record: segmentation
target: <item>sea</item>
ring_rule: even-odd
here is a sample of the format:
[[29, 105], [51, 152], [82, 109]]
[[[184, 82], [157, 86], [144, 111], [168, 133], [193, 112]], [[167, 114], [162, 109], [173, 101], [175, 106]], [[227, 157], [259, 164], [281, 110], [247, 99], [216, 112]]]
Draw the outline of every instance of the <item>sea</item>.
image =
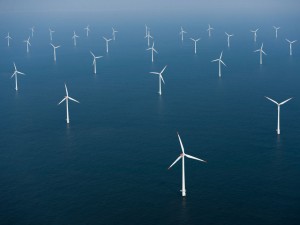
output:
[[[293, 43], [293, 55], [289, 56], [289, 43], [284, 39], [299, 40], [300, 28], [296, 22], [300, 15], [289, 15], [285, 17], [259, 16], [236, 16], [214, 17], [208, 13], [204, 15], [165, 15], [161, 12], [151, 16], [138, 13], [119, 14], [115, 12], [36, 13], [7, 12], [0, 15], [0, 197], [0, 225], [7, 225], [79, 225], [83, 224], [154, 225], [184, 224], [191, 225], [209, 224], [266, 225], [300, 225], [300, 42]], [[168, 168], [182, 152], [176, 132], [180, 134], [186, 153], [208, 161], [204, 163], [186, 158], [185, 163], [187, 197], [181, 197], [181, 160], [168, 171]], [[149, 27], [157, 52], [152, 64], [145, 34], [145, 24]], [[281, 106], [281, 134], [277, 135], [277, 106], [264, 96], [281, 102], [293, 96], [293, 99]], [[66, 103], [58, 104], [65, 96], [65, 83], [70, 96], [81, 103], [69, 101], [70, 124], [66, 123]], [[15, 80], [11, 77], [14, 71], [14, 61], [18, 70], [26, 74], [18, 76], [19, 91], [15, 90]], [[149, 72], [159, 72], [167, 65], [163, 74], [162, 95], [158, 94], [159, 77]], [[57, 62], [53, 61], [53, 49], [50, 43], [49, 28], [54, 30], [52, 44], [62, 46], [56, 50]], [[109, 42], [109, 52], [106, 54], [104, 37], [111, 38], [113, 26], [117, 32], [115, 41]], [[218, 58], [223, 50], [222, 60], [227, 65], [222, 67], [222, 76], [218, 77], [218, 63], [210, 62]], [[28, 54], [24, 42], [30, 35], [33, 25], [35, 29]], [[97, 60], [97, 74], [93, 73], [93, 58], [90, 52], [104, 57]], [[259, 65], [259, 53], [254, 51], [260, 48], [263, 42], [263, 64]], [[194, 54], [194, 43], [189, 38], [202, 38], [197, 44], [197, 54]], [[234, 34], [228, 49], [226, 32]], [[253, 35], [250, 31], [258, 28], [257, 41], [253, 42]], [[79, 37], [75, 48], [72, 38], [74, 30]], [[186, 32], [183, 42], [179, 34], [181, 25]], [[214, 28], [210, 38], [207, 33], [208, 23]], [[8, 48], [6, 37], [8, 31], [12, 39]], [[88, 37], [84, 29], [88, 24], [91, 30]], [[280, 26], [276, 40], [274, 26]]]

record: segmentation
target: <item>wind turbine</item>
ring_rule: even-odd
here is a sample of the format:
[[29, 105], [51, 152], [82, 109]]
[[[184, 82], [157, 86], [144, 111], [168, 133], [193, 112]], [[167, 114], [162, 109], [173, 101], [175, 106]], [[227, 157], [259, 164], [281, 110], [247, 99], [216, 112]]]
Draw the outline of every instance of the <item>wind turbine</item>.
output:
[[57, 104], [59, 105], [64, 101], [66, 101], [66, 113], [67, 119], [66, 117], [67, 123], [68, 125], [69, 123], [69, 116], [68, 101], [69, 99], [75, 102], [79, 103], [80, 102], [76, 100], [70, 97], [69, 98], [67, 87], [65, 83], [66, 96]]
[[87, 37], [88, 37], [90, 29], [88, 24], [87, 27], [84, 28], [85, 31], [86, 29], [86, 33]]
[[214, 30], [214, 28], [209, 25], [211, 24], [208, 24], [208, 29], [207, 29], [209, 36], [210, 38], [211, 36], [211, 30]]
[[166, 65], [159, 74], [159, 72], [151, 72], [149, 73], [159, 75], [159, 92], [158, 92], [160, 96], [162, 94], [161, 87], [161, 82], [162, 80], [164, 84], [165, 84], [162, 74], [166, 68], [168, 66]]
[[258, 52], [259, 50], [260, 54], [260, 64], [262, 64], [262, 54], [267, 55], [262, 49], [263, 48], [263, 44], [262, 42], [261, 48], [257, 50], [253, 51], [256, 52]]
[[27, 54], [29, 51], [29, 44], [31, 47], [30, 40], [30, 35], [27, 40], [24, 40], [25, 44], [26, 42], [27, 50]]
[[290, 98], [280, 103], [279, 103], [272, 99], [266, 96], [265, 97], [277, 105], [278, 109], [278, 113], [277, 124], [277, 134], [280, 134], [280, 106], [284, 104], [293, 98]]
[[94, 67], [94, 74], [96, 74], [96, 59], [104, 57], [102, 56], [95, 56], [90, 50], [91, 55], [92, 53], [93, 59], [93, 64], [92, 64]]
[[227, 65], [222, 61], [222, 57], [223, 51], [222, 51], [219, 58], [211, 61], [211, 62], [215, 62], [218, 61], [219, 63], [219, 77], [221, 77], [221, 63], [225, 66]]
[[10, 36], [9, 31], [8, 34], [5, 38], [7, 39], [8, 43], [7, 42], [9, 48], [10, 44], [10, 39], [12, 39]]
[[119, 32], [112, 27], [112, 36], [114, 41], [115, 41], [116, 35], [115, 33]]
[[17, 74], [18, 75], [19, 74], [24, 75], [25, 75], [25, 74], [17, 70], [15, 63], [13, 63], [14, 65], [14, 72], [11, 77], [11, 78], [14, 77], [15, 77], [15, 90], [18, 91]]
[[76, 38], [80, 37], [76, 35], [75, 31], [74, 30], [72, 38], [74, 41], [74, 46], [76, 46]]
[[196, 55], [197, 51], [197, 43], [200, 39], [201, 38], [196, 39], [190, 38], [193, 42], [194, 40], [194, 52]]
[[257, 31], [260, 29], [258, 28], [255, 30], [250, 30], [253, 34], [254, 32], [254, 42], [256, 42], [257, 35]]
[[291, 41], [287, 39], [286, 40], [288, 43], [289, 41], [290, 51], [290, 55], [292, 55], [292, 44], [296, 42], [298, 40]]
[[154, 43], [153, 41], [152, 47], [145, 50], [151, 50], [152, 54], [152, 63], [154, 60], [153, 61], [154, 57], [153, 59], [154, 52], [158, 54], [157, 50], [155, 49], [154, 48]]
[[187, 154], [185, 153], [183, 144], [182, 143], [181, 139], [178, 132], [177, 133], [180, 144], [182, 152], [178, 158], [174, 161], [168, 169], [169, 169], [181, 159], [182, 159], [182, 190], [181, 190], [183, 198], [185, 196], [186, 196], [185, 179], [185, 157], [196, 160], [207, 163], [206, 162], [206, 161]]
[[50, 45], [52, 45], [54, 52], [54, 60], [56, 63], [56, 49], [60, 47], [61, 46], [54, 46], [51, 42]]
[[230, 47], [230, 37], [234, 36], [234, 34], [229, 34], [226, 32], [224, 33], [227, 35], [227, 39], [228, 47]]
[[31, 29], [30, 27], [32, 38], [34, 34], [34, 25]]
[[188, 33], [187, 32], [183, 30], [182, 26], [181, 25], [181, 30], [179, 34], [181, 35], [181, 39], [183, 42], [183, 37], [184, 33]]
[[108, 39], [104, 37], [103, 38], [106, 42], [106, 51], [108, 54], [108, 42], [112, 40], [113, 39]]
[[279, 31], [280, 27], [273, 26], [274, 30], [275, 29], [276, 38], [277, 40], [278, 33], [278, 29]]
[[148, 27], [145, 23], [145, 38], [147, 36], [148, 32]]
[[50, 27], [49, 30], [50, 40], [52, 43], [52, 33], [56, 32], [53, 30], [52, 31]]
[[153, 40], [153, 38], [150, 34], [150, 30], [148, 27], [147, 35], [144, 37], [147, 38], [148, 46], [149, 48], [150, 42], [150, 38], [152, 38]]

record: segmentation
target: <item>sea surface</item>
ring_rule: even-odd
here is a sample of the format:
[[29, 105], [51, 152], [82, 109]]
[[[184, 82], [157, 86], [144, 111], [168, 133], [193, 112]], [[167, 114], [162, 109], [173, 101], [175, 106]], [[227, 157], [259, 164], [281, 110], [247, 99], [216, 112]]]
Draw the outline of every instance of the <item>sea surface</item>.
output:
[[[209, 224], [244, 224], [285, 225], [300, 224], [300, 46], [298, 41], [293, 46], [293, 55], [289, 56], [289, 46], [285, 39], [300, 39], [300, 30], [294, 16], [283, 18], [242, 17], [218, 18], [199, 16], [180, 17], [131, 15], [131, 16], [93, 14], [49, 14], [1, 13], [0, 18], [0, 175], [0, 224], [36, 225], [69, 224], [129, 224], [186, 224], [190, 225]], [[207, 163], [186, 159], [186, 198], [181, 197], [181, 162], [166, 170], [181, 152], [176, 132], [180, 134], [186, 153], [204, 159]], [[145, 24], [150, 27], [157, 52], [152, 63], [145, 37]], [[293, 100], [281, 106], [281, 135], [276, 135], [277, 119], [277, 106], [263, 96], [281, 102], [293, 96]], [[69, 95], [81, 103], [69, 102], [70, 124], [66, 124], [66, 104], [57, 105], [65, 95], [64, 83], [68, 86]], [[111, 37], [111, 26], [118, 30], [116, 40], [110, 42], [109, 53], [105, 53], [105, 42], [102, 37]], [[57, 50], [57, 63], [53, 62], [53, 49], [50, 44], [49, 27], [54, 30], [53, 45], [62, 45]], [[166, 64], [166, 69], [163, 74], [162, 97], [158, 93], [158, 76], [148, 73], [161, 71]], [[18, 76], [19, 91], [14, 91], [13, 62], [24, 75]], [[36, 28], [28, 54], [23, 40], [28, 39], [32, 25]], [[219, 57], [223, 50], [222, 78], [218, 78], [218, 64], [210, 62]], [[92, 57], [89, 51], [102, 56], [97, 62], [97, 75], [93, 74]], [[259, 53], [253, 51], [259, 48], [264, 43], [263, 65], [259, 65]], [[253, 43], [253, 35], [249, 30], [259, 28], [257, 42]], [[73, 30], [80, 36], [74, 48], [72, 39]], [[225, 32], [234, 34], [228, 49]], [[181, 25], [187, 32], [182, 43], [179, 34]], [[12, 35], [11, 46], [7, 48], [6, 36], [8, 31]], [[188, 38], [199, 38], [196, 56], [193, 42]], [[209, 39], [207, 32], [208, 22], [215, 29]], [[273, 25], [281, 27], [276, 40]], [[91, 31], [87, 38], [84, 29], [89, 23]]]

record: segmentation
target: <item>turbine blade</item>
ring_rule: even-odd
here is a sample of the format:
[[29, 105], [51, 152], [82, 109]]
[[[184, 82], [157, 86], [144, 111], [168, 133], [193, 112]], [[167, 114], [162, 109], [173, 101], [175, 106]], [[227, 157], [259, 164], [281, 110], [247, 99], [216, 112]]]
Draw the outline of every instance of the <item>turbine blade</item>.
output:
[[221, 59], [220, 61], [225, 67], [226, 65]]
[[68, 92], [66, 84], [65, 85], [66, 94], [68, 97]]
[[80, 103], [80, 102], [70, 97], [68, 97], [69, 99], [75, 102]]
[[183, 154], [184, 152], [184, 147], [182, 143], [181, 139], [178, 132], [177, 133], [181, 147]]
[[16, 75], [16, 71], [12, 74], [11, 78], [15, 76]]
[[148, 72], [152, 74], [160, 75], [160, 73], [156, 72]]
[[279, 103], [272, 99], [266, 96], [265, 95], [266, 98], [278, 105], [279, 105]]
[[186, 157], [196, 160], [203, 162], [207, 162], [206, 161], [195, 157], [187, 154], [185, 154]]
[[161, 75], [163, 73], [167, 66], [167, 64], [162, 70], [160, 73]]
[[169, 167], [168, 169], [169, 169], [175, 164], [182, 158], [181, 154]]
[[162, 75], [160, 73], [160, 77], [164, 84], [165, 84], [165, 82]]
[[62, 99], [58, 104], [59, 105], [64, 101], [66, 100], [66, 97]]
[[95, 56], [90, 50], [90, 52], [95, 59]]
[[290, 98], [286, 100], [278, 104], [281, 105], [282, 105], [291, 100], [293, 98]]

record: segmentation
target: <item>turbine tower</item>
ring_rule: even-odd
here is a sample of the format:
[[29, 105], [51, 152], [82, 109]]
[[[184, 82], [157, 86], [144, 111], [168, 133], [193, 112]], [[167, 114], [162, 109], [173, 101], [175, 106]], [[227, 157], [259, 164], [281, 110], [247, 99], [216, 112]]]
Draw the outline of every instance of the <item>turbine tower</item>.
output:
[[263, 49], [263, 44], [262, 42], [261, 48], [257, 50], [253, 51], [256, 52], [258, 52], [259, 50], [260, 54], [260, 63], [262, 66], [262, 54], [267, 55], [263, 50], [262, 47]]
[[280, 132], [280, 106], [291, 100], [293, 98], [290, 98], [280, 103], [279, 103], [272, 99], [266, 96], [265, 97], [277, 105], [278, 111], [277, 126], [277, 133], [279, 136]]
[[80, 102], [76, 100], [70, 97], [69, 98], [67, 87], [65, 83], [65, 87], [66, 95], [58, 104], [59, 105], [64, 101], [66, 101], [66, 114], [67, 118], [66, 119], [68, 125], [69, 123], [69, 113], [68, 104], [68, 100], [71, 100], [78, 103]]
[[159, 75], [159, 92], [158, 90], [159, 95], [162, 95], [161, 86], [161, 81], [165, 84], [162, 74], [166, 68], [168, 66], [166, 65], [162, 70], [161, 72], [151, 72], [149, 73]]
[[219, 65], [219, 77], [221, 77], [221, 63], [225, 66], [227, 65], [222, 61], [222, 57], [223, 51], [222, 51], [219, 58], [211, 61], [211, 62], [215, 62], [218, 61]]
[[206, 162], [206, 161], [199, 158], [197, 158], [193, 156], [186, 154], [180, 137], [178, 131], [177, 133], [180, 144], [182, 153], [180, 155], [171, 165], [168, 169], [169, 169], [181, 159], [182, 159], [182, 190], [181, 190], [183, 198], [185, 196], [186, 196], [185, 179], [185, 157], [196, 160], [207, 163]]

